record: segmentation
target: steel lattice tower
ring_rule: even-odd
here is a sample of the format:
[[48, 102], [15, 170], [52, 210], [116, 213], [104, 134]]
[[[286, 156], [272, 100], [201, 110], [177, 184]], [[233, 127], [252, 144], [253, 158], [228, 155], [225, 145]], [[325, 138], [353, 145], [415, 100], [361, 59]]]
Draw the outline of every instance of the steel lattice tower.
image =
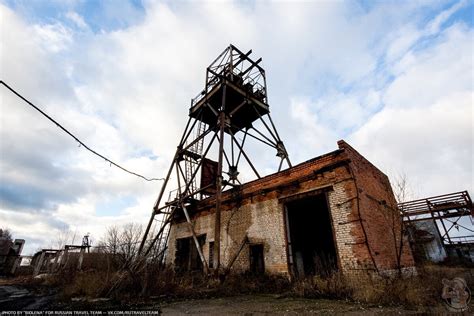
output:
[[[265, 71], [259, 64], [262, 59], [252, 60], [249, 56], [252, 51], [244, 53], [231, 44], [215, 60], [207, 69], [205, 88], [196, 98], [192, 99], [187, 124], [153, 209], [152, 214], [139, 249], [139, 253], [147, 255], [153, 247], [160, 250], [158, 256], [162, 258], [167, 244], [170, 224], [179, 211], [184, 213], [204, 267], [208, 271], [208, 267], [195, 233], [189, 210], [202, 199], [215, 199], [214, 255], [216, 272], [220, 267], [220, 245], [221, 199], [222, 192], [228, 188], [238, 188], [241, 184], [239, 180], [239, 166], [242, 160], [246, 161], [257, 178], [261, 178], [245, 149], [246, 139], [253, 138], [266, 146], [274, 148], [280, 160], [278, 171], [280, 171], [284, 162], [291, 167], [287, 152], [270, 116], [267, 94]], [[147, 243], [147, 238], [156, 215], [161, 215], [161, 225], [152, 240]], [[217, 162], [209, 159], [210, 148], [217, 147]], [[164, 201], [165, 190], [170, 192], [168, 200]], [[170, 182], [170, 177], [174, 179], [174, 187]]]

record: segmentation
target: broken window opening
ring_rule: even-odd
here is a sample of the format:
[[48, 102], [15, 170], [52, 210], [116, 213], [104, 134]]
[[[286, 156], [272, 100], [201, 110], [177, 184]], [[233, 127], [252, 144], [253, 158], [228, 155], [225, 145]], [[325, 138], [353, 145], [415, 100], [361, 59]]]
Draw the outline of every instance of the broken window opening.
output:
[[251, 244], [253, 245], [249, 245], [250, 263], [250, 272], [254, 274], [262, 274], [265, 272], [264, 257], [264, 248], [263, 244]]
[[288, 250], [292, 257], [290, 261], [293, 274], [297, 277], [301, 277], [313, 275], [328, 276], [337, 270], [337, 258], [330, 215], [326, 195], [324, 194], [307, 197], [286, 203], [287, 220], [288, 218], [287, 227], [289, 231], [289, 239]]
[[[195, 271], [203, 269], [203, 265], [197, 249], [196, 248], [194, 241], [192, 237], [182, 238], [176, 240], [175, 268], [177, 272]], [[198, 236], [197, 237], [201, 250], [206, 240], [206, 234]]]

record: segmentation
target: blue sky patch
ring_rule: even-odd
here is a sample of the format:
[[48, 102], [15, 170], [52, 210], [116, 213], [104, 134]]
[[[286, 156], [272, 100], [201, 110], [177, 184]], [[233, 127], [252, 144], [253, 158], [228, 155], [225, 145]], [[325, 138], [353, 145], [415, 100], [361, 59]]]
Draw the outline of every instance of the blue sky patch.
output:
[[41, 0], [4, 0], [7, 5], [22, 16], [27, 20], [34, 23], [45, 24], [53, 24], [56, 20], [71, 26], [71, 21], [67, 16], [67, 12], [74, 12], [81, 16], [90, 29], [95, 33], [103, 31], [108, 32], [127, 28], [143, 20], [145, 13], [145, 9], [141, 0], [109, 0], [93, 1], [89, 0], [83, 1]]
[[113, 216], [118, 214], [126, 208], [136, 205], [137, 201], [135, 197], [128, 195], [111, 199], [107, 198], [97, 203], [95, 208], [97, 216]]

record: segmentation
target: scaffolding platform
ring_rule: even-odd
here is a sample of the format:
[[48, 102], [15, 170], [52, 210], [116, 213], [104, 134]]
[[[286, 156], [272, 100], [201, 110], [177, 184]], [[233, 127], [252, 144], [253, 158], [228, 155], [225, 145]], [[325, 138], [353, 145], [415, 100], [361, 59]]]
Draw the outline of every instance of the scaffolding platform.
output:
[[269, 107], [267, 103], [267, 96], [264, 70], [258, 64], [262, 59], [255, 61], [248, 57], [252, 51], [245, 54], [232, 45], [231, 45], [207, 68], [205, 89], [196, 97], [192, 100], [189, 115], [209, 125], [215, 125], [218, 119], [218, 113], [222, 111], [231, 118], [232, 124], [225, 129], [227, 133], [235, 133], [242, 129], [251, 127], [253, 122], [257, 120], [261, 117], [269, 113]]

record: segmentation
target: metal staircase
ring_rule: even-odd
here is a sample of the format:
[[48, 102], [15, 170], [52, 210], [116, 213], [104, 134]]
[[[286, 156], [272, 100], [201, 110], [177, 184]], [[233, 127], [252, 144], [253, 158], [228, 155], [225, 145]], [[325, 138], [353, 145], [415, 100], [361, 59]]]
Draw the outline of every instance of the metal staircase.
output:
[[[181, 192], [184, 193], [194, 193], [197, 189], [197, 177], [191, 180], [192, 176], [196, 170], [199, 161], [202, 157], [204, 140], [204, 136], [192, 146], [189, 149], [190, 152], [196, 155], [188, 155], [184, 158], [185, 160], [185, 175], [186, 181], [189, 185], [188, 192]], [[198, 120], [196, 129], [194, 133], [194, 139], [198, 139], [200, 137], [206, 132], [207, 124]]]

